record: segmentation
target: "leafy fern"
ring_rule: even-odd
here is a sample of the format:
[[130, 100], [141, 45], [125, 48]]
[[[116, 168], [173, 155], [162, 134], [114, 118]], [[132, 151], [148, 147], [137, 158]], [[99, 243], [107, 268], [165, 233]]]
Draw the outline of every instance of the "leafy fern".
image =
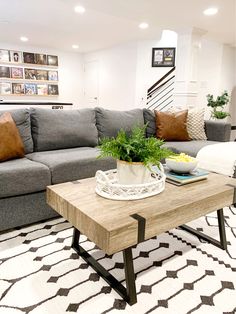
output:
[[167, 148], [163, 147], [164, 141], [153, 137], [146, 138], [145, 134], [146, 130], [146, 125], [143, 127], [135, 127], [129, 136], [122, 128], [118, 133], [116, 138], [105, 138], [101, 141], [100, 148], [101, 152], [99, 158], [106, 157], [112, 157], [116, 159], [125, 161], [130, 162], [143, 162], [144, 165], [148, 167], [151, 165], [156, 165], [158, 166], [161, 160], [175, 154]]

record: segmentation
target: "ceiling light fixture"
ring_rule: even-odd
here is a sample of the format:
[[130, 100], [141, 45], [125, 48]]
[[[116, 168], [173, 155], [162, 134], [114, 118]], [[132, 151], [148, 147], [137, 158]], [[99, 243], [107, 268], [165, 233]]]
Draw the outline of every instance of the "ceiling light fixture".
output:
[[218, 13], [218, 8], [212, 7], [213, 8], [209, 8], [203, 11], [203, 14], [209, 16], [210, 16], [214, 15]]
[[142, 29], [146, 29], [150, 26], [145, 22], [143, 22], [139, 24], [139, 28]]
[[85, 8], [81, 6], [76, 6], [74, 9], [76, 13], [83, 14], [85, 12]]
[[79, 45], [73, 44], [72, 47], [74, 49], [78, 49], [79, 47]]
[[26, 42], [30, 39], [26, 38], [28, 37], [22, 36], [20, 38], [21, 41]]

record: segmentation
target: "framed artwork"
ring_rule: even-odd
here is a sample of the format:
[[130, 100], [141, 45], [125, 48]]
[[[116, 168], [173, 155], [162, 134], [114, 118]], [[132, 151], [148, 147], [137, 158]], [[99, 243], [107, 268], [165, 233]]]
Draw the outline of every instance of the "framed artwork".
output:
[[48, 87], [48, 95], [59, 95], [59, 92], [58, 85], [54, 84], [49, 84]]
[[36, 95], [37, 93], [37, 88], [36, 84], [28, 83], [26, 83], [24, 87], [25, 87], [25, 94], [28, 95]]
[[12, 83], [12, 93], [15, 94], [24, 94], [24, 84], [20, 83]]
[[10, 51], [10, 61], [13, 63], [21, 63], [23, 62], [22, 57], [22, 52], [16, 51]]
[[53, 81], [58, 81], [58, 71], [48, 71], [48, 80]]
[[23, 79], [23, 68], [15, 67], [11, 67], [11, 78], [18, 79]]
[[44, 70], [37, 70], [36, 72], [36, 76], [37, 80], [48, 80], [48, 71]]
[[37, 70], [33, 69], [26, 68], [24, 69], [25, 79], [30, 80], [36, 80], [37, 78]]
[[1, 83], [0, 84], [0, 94], [3, 95], [7, 95], [11, 94], [11, 83], [3, 82]]
[[54, 55], [47, 55], [47, 64], [53, 66], [58, 66], [58, 57]]
[[0, 66], [0, 78], [10, 78], [10, 68], [5, 66]]
[[175, 48], [152, 48], [152, 67], [174, 67], [175, 65]]
[[9, 51], [7, 50], [1, 49], [0, 52], [0, 62], [9, 62], [10, 60]]
[[24, 63], [28, 63], [33, 64], [35, 63], [34, 57], [34, 53], [24, 52], [23, 53], [23, 57]]
[[44, 96], [48, 94], [48, 89], [46, 84], [37, 84], [37, 94], [42, 96], [42, 95]]
[[35, 64], [47, 65], [47, 58], [46, 54], [40, 54], [36, 53], [34, 58], [35, 62]]

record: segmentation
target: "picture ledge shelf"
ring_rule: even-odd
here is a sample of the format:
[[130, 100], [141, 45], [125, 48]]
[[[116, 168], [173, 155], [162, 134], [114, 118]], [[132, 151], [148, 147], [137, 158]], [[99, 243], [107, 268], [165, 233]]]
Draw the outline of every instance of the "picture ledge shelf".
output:
[[6, 66], [19, 67], [17, 66], [32, 67], [46, 68], [50, 68], [57, 69], [58, 67], [58, 66], [43, 64], [45, 65], [41, 64], [26, 63], [8, 62], [0, 61], [0, 65]]

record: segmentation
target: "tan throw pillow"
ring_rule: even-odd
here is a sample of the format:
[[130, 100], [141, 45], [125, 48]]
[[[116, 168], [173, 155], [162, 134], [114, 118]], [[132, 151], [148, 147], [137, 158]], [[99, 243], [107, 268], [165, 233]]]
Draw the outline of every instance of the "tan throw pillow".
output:
[[206, 134], [205, 131], [204, 112], [204, 108], [198, 109], [199, 108], [195, 108], [188, 111], [187, 124], [187, 129], [189, 137], [194, 140], [207, 140]]
[[167, 141], [186, 141], [190, 140], [189, 136], [188, 135], [186, 124], [187, 120], [188, 110], [183, 110], [185, 111], [174, 112], [176, 113], [169, 112], [165, 112], [155, 111], [156, 119], [156, 131], [157, 137], [163, 139]]
[[24, 146], [18, 130], [14, 121], [10, 113], [6, 112], [0, 116], [0, 162], [19, 157], [24, 157]]

